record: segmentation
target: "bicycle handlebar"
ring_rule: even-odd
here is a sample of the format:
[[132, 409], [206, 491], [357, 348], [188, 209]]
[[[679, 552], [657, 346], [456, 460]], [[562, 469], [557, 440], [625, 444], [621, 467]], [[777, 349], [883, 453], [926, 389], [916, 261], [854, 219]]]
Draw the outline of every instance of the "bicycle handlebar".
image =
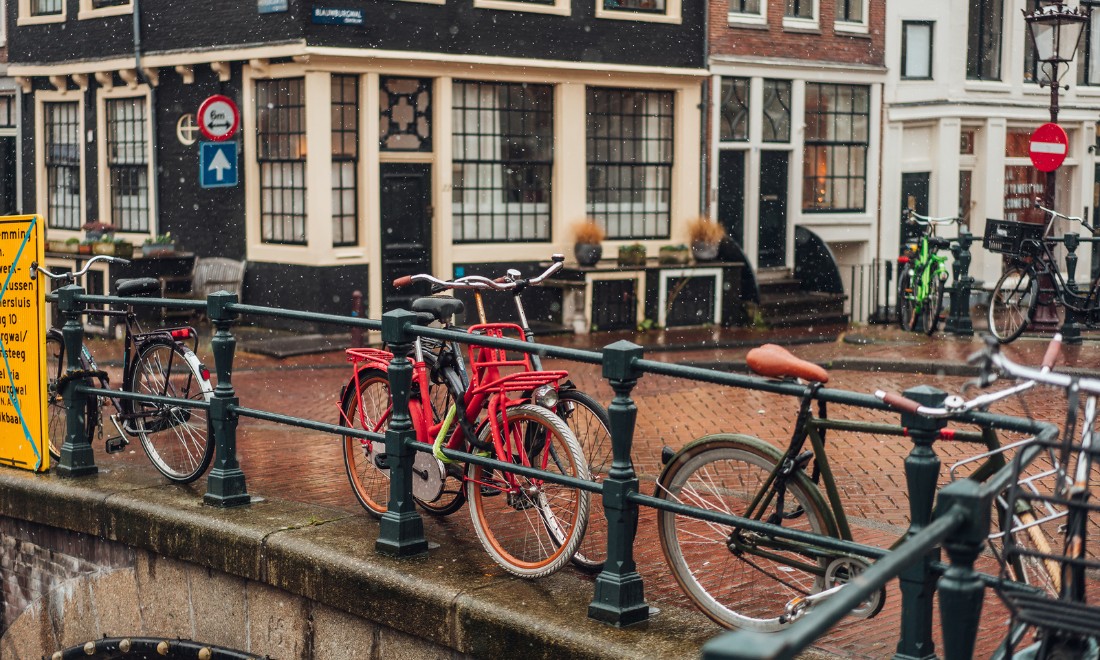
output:
[[1075, 216], [1068, 216], [1051, 209], [1043, 207], [1039, 197], [1034, 200], [1034, 207], [1048, 214], [1053, 218], [1061, 218], [1073, 222], [1077, 222], [1087, 229], [1094, 235], [1097, 233], [1097, 229], [1081, 217]]
[[905, 209], [907, 220], [920, 225], [927, 226], [931, 225], [944, 226], [959, 222], [960, 217], [938, 217], [924, 216], [917, 213], [911, 209]]
[[472, 275], [463, 277], [450, 281], [441, 280], [429, 274], [419, 274], [409, 275], [398, 278], [393, 281], [393, 286], [398, 289], [416, 282], [427, 282], [444, 289], [464, 289], [506, 291], [513, 290], [524, 284], [537, 285], [553, 274], [561, 270], [564, 265], [564, 255], [555, 253], [552, 257], [552, 264], [542, 273], [535, 277], [524, 280], [507, 275], [493, 279], [478, 275]]
[[72, 283], [77, 278], [87, 273], [94, 262], [101, 261], [124, 266], [130, 265], [130, 261], [122, 258], [105, 255], [97, 255], [90, 258], [80, 270], [73, 272], [54, 273], [50, 271], [36, 262], [32, 263], [29, 268], [30, 276], [32, 280], [36, 279], [36, 274], [40, 272], [51, 280], [66, 280]]

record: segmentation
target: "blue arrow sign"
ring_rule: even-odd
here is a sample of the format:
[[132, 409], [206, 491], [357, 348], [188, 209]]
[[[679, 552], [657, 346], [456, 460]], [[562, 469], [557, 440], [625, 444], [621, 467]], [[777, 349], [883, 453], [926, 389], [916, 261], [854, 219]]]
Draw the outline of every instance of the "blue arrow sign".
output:
[[237, 146], [236, 142], [202, 142], [200, 146], [200, 184], [202, 188], [231, 187], [238, 185], [238, 169]]

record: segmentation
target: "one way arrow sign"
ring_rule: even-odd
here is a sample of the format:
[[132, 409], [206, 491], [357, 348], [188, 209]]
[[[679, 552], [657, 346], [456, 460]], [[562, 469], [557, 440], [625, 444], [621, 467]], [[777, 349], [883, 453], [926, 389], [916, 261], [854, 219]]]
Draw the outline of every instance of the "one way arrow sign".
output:
[[237, 186], [238, 181], [237, 143], [233, 142], [203, 142], [200, 146], [200, 184], [202, 188], [229, 187]]

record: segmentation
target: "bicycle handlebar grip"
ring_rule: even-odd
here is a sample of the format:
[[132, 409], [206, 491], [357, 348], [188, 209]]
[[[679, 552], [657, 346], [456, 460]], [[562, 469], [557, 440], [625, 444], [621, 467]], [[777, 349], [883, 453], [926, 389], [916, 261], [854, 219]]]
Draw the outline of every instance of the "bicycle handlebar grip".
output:
[[131, 264], [131, 261], [123, 258], [117, 257], [113, 257], [112, 260], [113, 263], [126, 266]]
[[413, 281], [411, 276], [407, 275], [398, 278], [393, 281], [392, 285], [396, 288], [401, 288], [410, 285]]
[[1042, 360], [1041, 368], [1045, 370], [1052, 369], [1059, 357], [1062, 344], [1062, 338], [1061, 334], [1056, 334], [1048, 346]]
[[914, 401], [894, 392], [880, 392], [876, 393], [886, 404], [900, 411], [916, 414], [921, 406], [918, 402]]

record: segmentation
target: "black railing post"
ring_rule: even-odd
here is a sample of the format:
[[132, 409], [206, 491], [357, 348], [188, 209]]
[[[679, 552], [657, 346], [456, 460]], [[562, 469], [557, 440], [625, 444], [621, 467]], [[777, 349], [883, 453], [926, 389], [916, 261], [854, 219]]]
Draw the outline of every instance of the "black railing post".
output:
[[[87, 395], [78, 389], [77, 385], [85, 383], [85, 379], [70, 379], [64, 383], [61, 393], [67, 410], [65, 438], [61, 447], [57, 473], [62, 476], [73, 477], [94, 474], [98, 472], [89, 438], [86, 434], [86, 419]], [[84, 369], [80, 360], [83, 338], [82, 318], [85, 305], [77, 298], [86, 292], [81, 286], [69, 285], [58, 289], [58, 308], [66, 316], [62, 329], [66, 358], [66, 372], [70, 373]]]
[[952, 244], [950, 248], [953, 256], [950, 312], [945, 325], [945, 331], [958, 336], [973, 337], [974, 331], [970, 313], [970, 294], [975, 279], [968, 274], [972, 258], [970, 250], [973, 240], [973, 235], [966, 230], [961, 230], [958, 237]]
[[[1078, 344], [1082, 343], [1080, 314], [1073, 308], [1077, 303], [1070, 297], [1077, 292], [1077, 284], [1075, 278], [1075, 274], [1079, 258], [1076, 251], [1080, 243], [1079, 235], [1074, 233], [1066, 233], [1063, 238], [1063, 242], [1067, 250], [1066, 260], [1067, 274], [1066, 286], [1070, 295], [1066, 297], [1075, 305], [1064, 305], [1065, 317], [1061, 330], [1064, 344]], [[1054, 300], [1053, 304], [1058, 304], [1059, 300]]]
[[[939, 558], [938, 550], [932, 550], [920, 561], [913, 564], [899, 575], [902, 598], [900, 635], [895, 660], [914, 660], [934, 657], [934, 644], [932, 639], [934, 579], [931, 564]], [[918, 414], [904, 412], [901, 416], [901, 425], [908, 430], [914, 446], [905, 460], [905, 471], [910, 503], [911, 523], [906, 537], [912, 537], [930, 522], [940, 463], [932, 446], [946, 422], [941, 419], [931, 419]], [[928, 407], [941, 407], [946, 396], [944, 391], [928, 386], [919, 386], [903, 392], [906, 397]]]
[[938, 586], [945, 660], [973, 658], [984, 595], [984, 584], [974, 570], [974, 564], [989, 533], [990, 499], [981, 497], [981, 484], [969, 479], [963, 479], [949, 484], [940, 491], [938, 511], [962, 508], [967, 512], [967, 522], [948, 536], [943, 543], [951, 562]]
[[416, 509], [412, 493], [412, 473], [415, 451], [410, 445], [416, 438], [409, 409], [409, 400], [413, 367], [408, 357], [416, 337], [405, 330], [406, 325], [415, 322], [417, 315], [410, 311], [398, 309], [384, 314], [382, 320], [382, 338], [393, 354], [388, 370], [392, 407], [390, 420], [386, 433], [386, 464], [389, 469], [390, 495], [387, 510], [382, 516], [376, 546], [376, 552], [395, 557], [405, 557], [425, 554], [428, 549], [421, 517]]
[[228, 309], [228, 305], [238, 303], [236, 294], [220, 291], [207, 296], [207, 314], [216, 331], [211, 341], [211, 348], [215, 363], [217, 382], [210, 405], [209, 416], [215, 439], [215, 452], [213, 466], [209, 474], [204, 502], [209, 505], [221, 507], [230, 507], [250, 504], [250, 499], [246, 487], [245, 476], [236, 457], [236, 433], [238, 416], [234, 409], [240, 404], [231, 380], [236, 341], [230, 330], [238, 315]]
[[608, 379], [615, 395], [608, 409], [613, 453], [612, 465], [603, 483], [603, 504], [608, 527], [608, 552], [603, 571], [597, 576], [594, 598], [589, 607], [589, 617], [615, 626], [625, 626], [647, 620], [650, 610], [644, 599], [644, 584], [634, 562], [633, 547], [638, 525], [638, 505], [629, 500], [629, 494], [638, 492], [639, 484], [631, 459], [631, 453], [637, 408], [630, 395], [642, 373], [635, 367], [635, 361], [642, 358], [642, 347], [624, 340], [613, 343], [603, 349], [603, 376]]

